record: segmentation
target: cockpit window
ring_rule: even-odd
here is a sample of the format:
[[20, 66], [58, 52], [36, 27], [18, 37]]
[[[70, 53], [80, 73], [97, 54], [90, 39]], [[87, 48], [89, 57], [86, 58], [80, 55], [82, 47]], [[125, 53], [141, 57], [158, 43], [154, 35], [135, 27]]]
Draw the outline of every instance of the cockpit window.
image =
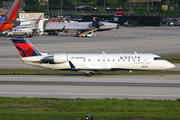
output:
[[163, 58], [159, 57], [154, 57], [154, 60], [165, 60]]

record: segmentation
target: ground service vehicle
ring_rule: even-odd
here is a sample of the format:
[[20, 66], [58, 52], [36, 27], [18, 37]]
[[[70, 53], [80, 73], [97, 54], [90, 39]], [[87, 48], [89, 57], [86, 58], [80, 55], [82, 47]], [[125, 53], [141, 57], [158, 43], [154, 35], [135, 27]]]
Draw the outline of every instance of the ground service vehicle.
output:
[[4, 35], [4, 36], [8, 37], [17, 36], [32, 37], [33, 37], [33, 32], [32, 28], [27, 28], [24, 27], [20, 28], [14, 28], [5, 32]]

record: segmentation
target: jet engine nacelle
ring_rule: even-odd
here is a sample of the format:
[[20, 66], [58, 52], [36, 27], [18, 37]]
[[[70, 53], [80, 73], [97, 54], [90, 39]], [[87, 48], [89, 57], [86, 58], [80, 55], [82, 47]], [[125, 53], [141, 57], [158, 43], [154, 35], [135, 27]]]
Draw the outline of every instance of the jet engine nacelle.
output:
[[67, 54], [55, 54], [54, 57], [54, 63], [60, 64], [63, 63], [67, 62], [68, 60]]
[[103, 25], [101, 22], [95, 21], [92, 23], [92, 27], [93, 26], [97, 28], [98, 28]]
[[68, 58], [66, 53], [62, 53], [60, 54], [55, 54], [51, 56], [45, 57], [41, 60], [41, 63], [45, 63], [56, 64], [60, 64], [64, 63], [68, 61]]

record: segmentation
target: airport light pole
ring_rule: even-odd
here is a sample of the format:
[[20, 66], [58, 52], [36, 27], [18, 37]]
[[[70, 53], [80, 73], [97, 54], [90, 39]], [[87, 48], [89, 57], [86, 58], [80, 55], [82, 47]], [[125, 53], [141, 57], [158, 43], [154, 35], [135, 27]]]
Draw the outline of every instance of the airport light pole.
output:
[[131, 10], [132, 0], [130, 0], [130, 6], [129, 10], [131, 13]]
[[49, 13], [49, 4], [48, 0], [46, 0], [47, 4], [47, 10]]
[[60, 19], [61, 21], [62, 13], [62, 1], [64, 0], [61, 0], [61, 9], [60, 13], [61, 11]]
[[75, 1], [75, 15], [76, 13], [76, 0]]
[[147, 0], [148, 10], [149, 12], [149, 0]]

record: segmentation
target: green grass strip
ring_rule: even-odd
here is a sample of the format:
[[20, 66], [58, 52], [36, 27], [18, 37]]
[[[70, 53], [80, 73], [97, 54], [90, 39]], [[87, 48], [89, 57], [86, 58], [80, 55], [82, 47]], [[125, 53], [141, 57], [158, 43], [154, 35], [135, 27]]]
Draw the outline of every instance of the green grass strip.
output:
[[98, 120], [102, 119], [106, 120], [131, 119], [180, 119], [180, 100], [178, 99], [173, 101], [169, 100], [133, 100], [125, 99], [121, 100], [117, 99], [69, 99], [47, 98], [25, 98], [27, 97], [20, 98], [16, 98], [0, 97], [0, 112], [1, 120], [14, 120], [27, 119], [39, 120], [39, 119], [43, 120], [47, 120], [51, 119], [56, 120], [56, 119], [63, 120], [84, 120], [86, 115], [91, 114], [93, 114], [95, 120], [98, 119]]
[[[82, 75], [85, 73], [74, 71], [63, 71], [59, 70], [43, 69], [0, 69], [0, 75], [65, 75], [63, 74], [72, 75]], [[98, 71], [100, 72], [96, 72], [96, 74], [101, 75], [119, 75], [134, 74], [158, 74], [161, 72], [159, 71], [132, 71], [132, 73], [129, 73], [129, 71]], [[164, 74], [180, 74], [180, 71], [165, 71]]]
[[172, 63], [180, 63], [180, 55], [172, 54], [168, 55], [166, 55], [162, 56], [162, 58]]

